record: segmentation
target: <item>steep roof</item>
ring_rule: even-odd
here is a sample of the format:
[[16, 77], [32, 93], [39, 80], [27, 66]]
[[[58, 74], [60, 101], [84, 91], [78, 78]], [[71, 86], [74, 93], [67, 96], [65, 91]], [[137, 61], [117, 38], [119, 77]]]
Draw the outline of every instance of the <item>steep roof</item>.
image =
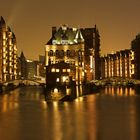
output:
[[81, 29], [75, 28], [70, 28], [66, 25], [62, 25], [62, 26], [57, 29], [58, 28], [55, 28], [56, 30], [49, 41], [48, 40], [47, 45], [51, 45], [54, 44], [58, 45], [59, 43], [59, 45], [64, 44], [75, 44], [84, 42], [84, 39], [80, 30]]
[[0, 22], [0, 26], [6, 26], [6, 24], [4, 19], [1, 15]]

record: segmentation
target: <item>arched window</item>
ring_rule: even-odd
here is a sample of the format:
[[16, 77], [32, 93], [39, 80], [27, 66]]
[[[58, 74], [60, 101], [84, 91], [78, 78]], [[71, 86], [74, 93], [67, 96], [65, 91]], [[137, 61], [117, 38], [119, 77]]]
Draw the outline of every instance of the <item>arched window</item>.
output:
[[80, 49], [78, 52], [78, 56], [82, 56], [82, 51]]
[[75, 50], [71, 50], [70, 55], [71, 57], [75, 57], [76, 53], [75, 54]]
[[49, 56], [53, 56], [53, 51], [51, 49], [48, 54]]
[[79, 61], [82, 61], [82, 51], [80, 49], [78, 52], [78, 57]]
[[64, 57], [64, 50], [61, 50], [60, 53], [60, 57]]
[[57, 58], [59, 55], [59, 50], [56, 50], [55, 55]]
[[69, 57], [70, 55], [70, 50], [67, 50], [66, 52], [66, 56]]

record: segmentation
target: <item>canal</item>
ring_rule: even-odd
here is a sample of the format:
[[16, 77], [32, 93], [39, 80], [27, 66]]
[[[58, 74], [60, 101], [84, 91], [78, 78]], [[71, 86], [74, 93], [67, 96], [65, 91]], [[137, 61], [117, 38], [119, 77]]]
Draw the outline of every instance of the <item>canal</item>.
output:
[[0, 139], [3, 140], [140, 140], [140, 134], [139, 132], [140, 128], [140, 91], [132, 88], [115, 88], [109, 87], [101, 90], [99, 93], [86, 95], [87, 96], [80, 97], [73, 101], [69, 102], [46, 102], [45, 97], [43, 93], [43, 89], [40, 87], [29, 86], [25, 87], [18, 88], [12, 91], [0, 95]]

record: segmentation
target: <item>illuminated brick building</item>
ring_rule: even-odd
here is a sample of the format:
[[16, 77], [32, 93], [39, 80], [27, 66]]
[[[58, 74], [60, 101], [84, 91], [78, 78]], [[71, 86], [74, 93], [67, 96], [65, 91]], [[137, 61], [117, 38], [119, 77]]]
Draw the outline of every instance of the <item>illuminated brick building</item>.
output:
[[108, 54], [107, 56], [101, 57], [101, 77], [104, 78], [116, 77], [129, 78], [140, 79], [140, 35], [139, 33], [131, 43], [131, 49], [119, 51], [114, 54]]
[[138, 34], [138, 36], [137, 34], [135, 38], [131, 43], [131, 48], [133, 52], [135, 57], [134, 58], [133, 63], [132, 61], [134, 71], [135, 71], [133, 74], [133, 78], [138, 79], [140, 79], [140, 34]]
[[85, 66], [87, 73], [87, 78], [89, 81], [94, 80], [100, 79], [101, 75], [100, 66], [100, 38], [98, 30], [95, 24], [95, 27], [93, 28], [82, 28], [81, 31], [84, 38], [84, 43], [85, 47], [84, 45], [85, 51], [84, 55], [85, 57]]
[[[90, 81], [94, 79], [98, 79], [100, 77], [99, 64], [97, 61], [99, 62], [100, 58], [99, 56], [100, 44], [99, 34], [95, 25], [95, 28], [69, 28], [68, 26], [64, 25], [63, 26], [59, 28], [53, 27], [52, 30], [52, 36], [51, 38], [46, 45], [45, 51], [46, 61], [46, 66], [47, 70], [52, 67], [52, 73], [59, 73], [60, 71], [61, 70], [56, 70], [51, 66], [57, 67], [60, 63], [64, 62], [63, 65], [67, 68], [63, 70], [61, 72], [66, 70], [66, 69], [70, 69], [69, 74], [70, 79], [71, 79], [77, 82], [81, 83], [86, 80], [86, 81]], [[64, 79], [63, 73], [62, 76], [59, 80], [60, 82], [64, 82], [65, 77]], [[55, 80], [59, 79], [56, 76]], [[48, 75], [48, 70], [46, 74], [47, 75]], [[47, 81], [47, 76], [46, 78]]]
[[132, 78], [132, 76], [134, 72], [133, 66], [132, 62], [134, 58], [133, 56], [133, 52], [130, 50], [123, 50], [119, 51], [113, 54], [108, 54], [107, 56], [103, 57], [101, 57], [101, 77], [104, 78], [117, 77], [128, 78]]
[[0, 22], [0, 82], [4, 82], [16, 79], [17, 77], [17, 45], [16, 38], [14, 34], [9, 27], [7, 27], [5, 22], [3, 18], [4, 17], [1, 17]]
[[27, 62], [26, 57], [25, 57], [23, 52], [21, 52], [21, 54], [19, 58], [18, 59], [18, 73], [19, 79], [27, 79]]

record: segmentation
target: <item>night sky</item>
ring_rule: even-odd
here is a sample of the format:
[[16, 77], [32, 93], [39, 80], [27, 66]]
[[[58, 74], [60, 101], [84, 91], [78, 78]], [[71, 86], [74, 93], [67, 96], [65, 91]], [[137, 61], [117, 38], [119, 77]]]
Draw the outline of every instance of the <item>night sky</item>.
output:
[[115, 0], [117, 1], [109, 0], [1, 0], [0, 5], [0, 15], [3, 16], [8, 26], [10, 26], [12, 30], [15, 34], [17, 38], [18, 54], [23, 51], [26, 57], [30, 59], [38, 59], [38, 55], [44, 55], [45, 47], [45, 43], [50, 39], [51, 35], [51, 26], [60, 26], [63, 24], [67, 24], [71, 27], [92, 27], [96, 24], [100, 34], [101, 38], [101, 54], [105, 54], [114, 51], [130, 48], [131, 42], [140, 31], [140, 0]]

